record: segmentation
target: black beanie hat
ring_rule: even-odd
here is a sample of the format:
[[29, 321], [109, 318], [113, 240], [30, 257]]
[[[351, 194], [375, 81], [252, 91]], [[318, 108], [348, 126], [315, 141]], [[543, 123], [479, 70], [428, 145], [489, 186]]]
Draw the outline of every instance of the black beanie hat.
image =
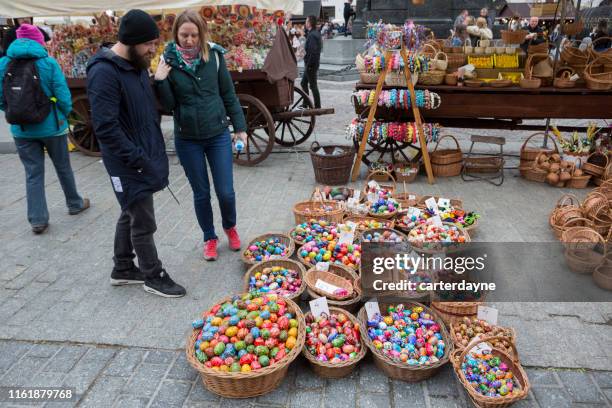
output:
[[121, 19], [118, 34], [118, 39], [122, 44], [129, 45], [135, 45], [145, 43], [157, 39], [159, 36], [159, 30], [156, 23], [149, 14], [142, 10], [136, 9], [132, 9], [125, 14]]

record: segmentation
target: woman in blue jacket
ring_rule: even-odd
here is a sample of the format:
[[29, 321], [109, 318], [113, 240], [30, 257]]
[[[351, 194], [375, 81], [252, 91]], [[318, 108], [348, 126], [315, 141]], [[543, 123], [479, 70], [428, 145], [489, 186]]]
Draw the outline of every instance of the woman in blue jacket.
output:
[[52, 102], [51, 112], [42, 122], [33, 124], [12, 124], [11, 129], [19, 156], [24, 166], [26, 175], [26, 187], [28, 220], [34, 233], [41, 234], [48, 228], [49, 216], [45, 195], [44, 172], [44, 150], [47, 150], [55, 168], [66, 199], [69, 215], [76, 215], [90, 207], [89, 199], [84, 199], [78, 194], [69, 158], [67, 141], [68, 125], [68, 116], [72, 109], [71, 95], [65, 79], [57, 62], [49, 56], [44, 46], [44, 37], [37, 27], [27, 24], [22, 24], [17, 31], [17, 40], [10, 45], [5, 56], [0, 61], [0, 107], [4, 112], [8, 108], [3, 89], [4, 81], [9, 64], [15, 59], [36, 59], [35, 64], [39, 76], [42, 89]]

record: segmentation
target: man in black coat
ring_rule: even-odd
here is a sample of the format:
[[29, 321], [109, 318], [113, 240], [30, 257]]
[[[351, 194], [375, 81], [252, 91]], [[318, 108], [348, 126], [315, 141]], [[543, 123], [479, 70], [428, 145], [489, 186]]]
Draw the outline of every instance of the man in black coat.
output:
[[[114, 266], [111, 276], [111, 285], [144, 284], [144, 291], [165, 297], [180, 297], [185, 295], [185, 289], [174, 282], [163, 268], [158, 256], [153, 236], [157, 228], [154, 213], [153, 194], [168, 186], [169, 165], [158, 117], [157, 108], [147, 69], [156, 49], [159, 33], [156, 23], [145, 11], [131, 9], [121, 20], [118, 36], [119, 42], [110, 48], [103, 47], [90, 61], [87, 68], [87, 88], [95, 134], [100, 144], [103, 160], [122, 211], [116, 227], [114, 250]], [[139, 269], [134, 264], [134, 251], [138, 257]]]
[[[16, 32], [18, 28], [19, 28], [21, 24], [32, 24], [33, 18], [31, 17], [25, 17], [21, 18], [14, 19], [14, 26], [6, 32], [2, 40], [2, 47], [3, 53], [7, 54], [6, 53], [8, 49], [12, 42], [16, 40]], [[39, 31], [43, 34], [44, 42], [46, 43], [51, 40], [46, 31], [38, 27]]]
[[307, 35], [305, 46], [305, 55], [304, 59], [305, 69], [301, 82], [301, 88], [309, 95], [309, 86], [313, 93], [315, 108], [321, 108], [320, 94], [318, 89], [317, 78], [320, 60], [320, 56], [322, 48], [322, 38], [320, 33], [317, 28], [317, 21], [315, 16], [312, 15], [307, 17], [305, 24]]

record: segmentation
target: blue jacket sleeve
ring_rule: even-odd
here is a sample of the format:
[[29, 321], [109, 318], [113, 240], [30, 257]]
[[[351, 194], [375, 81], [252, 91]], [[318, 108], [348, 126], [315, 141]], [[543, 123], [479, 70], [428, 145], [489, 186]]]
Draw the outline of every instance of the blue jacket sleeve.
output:
[[52, 94], [56, 97], [58, 109], [66, 116], [68, 116], [72, 110], [72, 97], [65, 78], [58, 63], [52, 58], [48, 58], [52, 68]]
[[104, 63], [99, 63], [89, 69], [87, 81], [87, 90], [91, 108], [91, 114], [95, 135], [106, 151], [129, 167], [136, 169], [143, 168], [148, 160], [144, 151], [140, 146], [136, 146], [127, 136], [120, 125], [119, 116], [121, 105], [121, 85], [113, 67]]

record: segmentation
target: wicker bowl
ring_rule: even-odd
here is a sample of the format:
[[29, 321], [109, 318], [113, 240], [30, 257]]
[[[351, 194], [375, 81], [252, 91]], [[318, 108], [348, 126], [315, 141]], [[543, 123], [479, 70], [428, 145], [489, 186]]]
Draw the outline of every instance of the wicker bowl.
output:
[[[280, 362], [254, 371], [234, 373], [215, 370], [208, 368], [196, 358], [194, 348], [200, 329], [195, 329], [190, 332], [186, 344], [186, 352], [187, 360], [192, 367], [200, 373], [204, 386], [213, 393], [226, 398], [250, 398], [266, 394], [277, 388], [287, 375], [289, 366], [298, 356], [304, 346], [305, 338], [305, 325], [304, 316], [297, 304], [290, 300], [278, 297], [286, 302], [288, 311], [295, 315], [298, 325], [298, 336], [295, 346]], [[221, 304], [233, 298], [228, 297], [215, 304]]]
[[[457, 227], [460, 232], [465, 238], [465, 242], [461, 243], [451, 243], [447, 246], [440, 242], [410, 242], [410, 232], [408, 235], [409, 241], [413, 250], [419, 253], [432, 255], [437, 254], [444, 252], [449, 253], [455, 252], [460, 249], [462, 245], [470, 244], [471, 240], [469, 233], [464, 229], [454, 224], [450, 223], [443, 223], [441, 224], [450, 226]], [[428, 225], [426, 224], [422, 224], [412, 229], [411, 232], [420, 229], [422, 229]]]
[[250, 291], [249, 284], [251, 276], [258, 272], [262, 271], [266, 268], [277, 266], [297, 271], [302, 282], [299, 290], [290, 296], [286, 296], [289, 300], [298, 301], [306, 286], [304, 281], [305, 269], [301, 264], [295, 261], [287, 259], [282, 260], [273, 260], [261, 262], [254, 265], [248, 270], [244, 276], [243, 292], [247, 293]]
[[468, 87], [477, 88], [481, 87], [484, 83], [484, 82], [480, 80], [475, 79], [473, 80], [466, 80], [464, 81], [464, 85]]
[[[303, 348], [302, 353], [309, 363], [314, 372], [322, 378], [342, 378], [348, 376], [356, 368], [358, 364], [365, 356], [367, 352], [367, 348], [363, 343], [362, 337], [360, 337], [361, 348], [355, 359], [342, 362], [337, 364], [317, 360], [315, 356], [309, 351], [305, 344]], [[357, 318], [347, 311], [338, 307], [328, 306], [330, 313], [335, 314], [344, 314], [358, 328], [361, 334], [362, 326], [360, 322]]]
[[[489, 337], [496, 336], [501, 336], [506, 339], [498, 341], [504, 346], [509, 342], [516, 344], [516, 333], [514, 329], [510, 327], [505, 327], [492, 325], [490, 332], [481, 333], [480, 335]], [[465, 320], [460, 322], [454, 322], [450, 324], [449, 332], [453, 340], [454, 346], [456, 350], [463, 350], [468, 345], [464, 345], [460, 340], [460, 335], [461, 325], [465, 323]], [[504, 351], [509, 352], [512, 350], [509, 345]], [[492, 345], [497, 346], [497, 343]]]
[[[331, 200], [313, 200], [300, 202], [294, 205], [293, 210], [296, 226], [311, 219], [324, 220], [330, 222], [340, 223], [342, 221], [344, 210], [342, 205], [340, 202]], [[325, 209], [326, 207], [331, 209]]]
[[[335, 274], [352, 282], [354, 290], [351, 298], [343, 300], [328, 299], [328, 305], [340, 308], [352, 312], [356, 311], [360, 303], [362, 297], [362, 293], [360, 285], [358, 282], [359, 278], [357, 273], [351, 269], [339, 264], [329, 264], [328, 272]], [[321, 297], [321, 296], [313, 291], [307, 286], [306, 291], [311, 299], [315, 299]]]
[[[367, 333], [367, 316], [365, 307], [362, 307], [358, 315], [360, 321], [364, 330], [361, 330], [362, 340], [372, 353], [376, 366], [380, 369], [390, 378], [402, 381], [411, 382], [416, 382], [425, 380], [437, 374], [442, 367], [448, 362], [453, 349], [453, 344], [444, 323], [437, 312], [418, 302], [403, 302], [406, 308], [410, 308], [418, 306], [423, 308], [424, 312], [429, 313], [439, 325], [441, 334], [446, 346], [444, 356], [437, 363], [425, 366], [421, 365], [416, 366], [412, 366], [393, 359], [380, 352], [374, 345]], [[390, 303], [379, 302], [380, 312], [384, 314]]]
[[[353, 282], [343, 277], [333, 273], [324, 271], [319, 271], [315, 269], [310, 269], [305, 275], [304, 280], [308, 289], [323, 297], [334, 300], [345, 300], [351, 298], [353, 295], [354, 290], [353, 286]], [[347, 290], [347, 295], [343, 296], [339, 296], [316, 287], [316, 284], [318, 280], [331, 284], [339, 288]]]
[[343, 222], [345, 223], [352, 222], [357, 224], [356, 231], [363, 231], [367, 229], [372, 229], [367, 223], [373, 223], [371, 222], [381, 223], [383, 228], [388, 228], [393, 229], [395, 225], [395, 220], [382, 220], [378, 218], [363, 216], [346, 216]]
[[593, 273], [593, 279], [596, 284], [601, 288], [607, 290], [612, 291], [612, 267], [605, 265], [601, 265], [597, 267]]
[[[276, 258], [271, 259], [289, 259], [293, 254], [295, 250], [295, 244], [292, 239], [288, 235], [281, 233], [268, 233], [259, 236], [251, 240], [246, 247], [247, 249], [256, 242], [265, 241], [272, 239], [278, 239], [280, 243], [286, 245], [288, 249], [287, 254], [284, 256], [277, 255]], [[245, 256], [246, 250], [242, 252], [241, 257], [244, 264], [249, 265], [253, 265], [262, 261], [258, 261], [249, 259]]]

